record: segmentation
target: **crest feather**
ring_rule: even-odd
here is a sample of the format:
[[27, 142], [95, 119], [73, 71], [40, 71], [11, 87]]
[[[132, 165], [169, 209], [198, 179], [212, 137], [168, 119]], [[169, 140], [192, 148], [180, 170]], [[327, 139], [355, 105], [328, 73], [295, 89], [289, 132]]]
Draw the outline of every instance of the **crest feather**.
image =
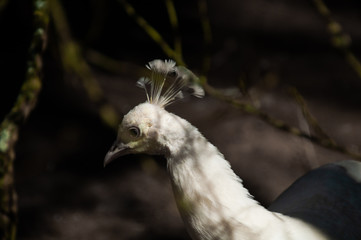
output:
[[204, 92], [203, 88], [199, 85], [199, 81], [198, 77], [186, 68], [181, 66], [177, 67], [175, 62], [172, 60], [166, 60], [164, 61], [157, 59], [148, 63], [146, 66], [151, 72], [149, 77], [145, 77], [138, 80], [137, 85], [145, 90], [148, 102], [164, 107], [170, 104], [179, 98], [183, 98], [183, 94], [182, 90], [192, 90], [191, 94], [197, 97], [204, 97]]

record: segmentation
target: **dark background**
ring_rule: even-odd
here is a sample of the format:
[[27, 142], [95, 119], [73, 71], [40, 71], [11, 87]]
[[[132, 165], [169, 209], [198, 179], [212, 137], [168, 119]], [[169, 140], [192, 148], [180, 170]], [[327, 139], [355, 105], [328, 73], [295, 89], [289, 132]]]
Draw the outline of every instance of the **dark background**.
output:
[[[21, 130], [16, 152], [15, 175], [19, 201], [19, 218], [18, 239], [189, 239], [176, 209], [165, 169], [165, 159], [146, 156], [126, 156], [103, 169], [103, 158], [116, 136], [116, 132], [102, 122], [97, 104], [89, 98], [78, 76], [65, 71], [60, 61], [59, 34], [50, 22], [48, 33], [48, 46], [43, 58], [43, 88], [36, 108]], [[254, 103], [269, 114], [306, 131], [308, 127], [298, 106], [286, 90], [291, 86], [296, 87], [306, 100], [311, 111], [327, 133], [339, 143], [357, 151], [361, 145], [361, 111], [361, 80], [344, 58], [342, 53], [331, 45], [326, 21], [317, 11], [312, 1], [262, 0], [211, 0], [207, 1], [213, 38], [211, 48], [211, 69], [208, 75], [210, 84], [232, 93], [237, 89], [240, 79], [244, 80]], [[223, 153], [254, 196], [266, 206], [298, 177], [313, 168], [328, 162], [350, 158], [311, 144], [307, 141], [275, 129], [257, 118], [240, 112], [222, 102], [207, 96], [202, 99], [190, 98], [176, 103], [168, 109], [185, 118], [198, 128]], [[139, 67], [156, 58], [169, 59], [161, 50], [125, 12], [116, 0], [96, 1], [77, 1], [63, 0], [63, 4], [73, 40], [79, 42], [85, 57], [90, 50], [97, 51], [115, 60]], [[27, 54], [33, 31], [32, 13], [33, 9], [31, 1], [12, 0], [0, 13], [0, 64], [1, 76], [0, 113], [1, 119], [10, 111], [25, 77]], [[105, 95], [104, 101], [114, 106], [120, 117], [145, 98], [144, 93], [134, 86], [138, 76], [126, 68], [119, 73], [108, 71], [89, 62], [93, 73]], [[204, 45], [197, 1], [175, 1], [183, 44], [184, 58], [190, 69], [196, 73], [201, 72], [203, 57], [208, 48]], [[334, 18], [352, 38], [351, 50], [361, 58], [361, 1], [332, 1], [325, 2], [331, 10]], [[164, 1], [130, 1], [137, 11], [172, 45], [173, 37]]]

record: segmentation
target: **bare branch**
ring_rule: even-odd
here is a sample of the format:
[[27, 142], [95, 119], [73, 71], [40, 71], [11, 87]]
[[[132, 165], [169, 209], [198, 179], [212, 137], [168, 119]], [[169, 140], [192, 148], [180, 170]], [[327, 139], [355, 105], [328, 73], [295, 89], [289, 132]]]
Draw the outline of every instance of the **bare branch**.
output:
[[342, 51], [347, 61], [352, 68], [361, 80], [361, 63], [350, 49], [351, 43], [351, 38], [348, 34], [344, 32], [341, 25], [332, 17], [331, 12], [325, 3], [321, 0], [313, 0], [314, 5], [319, 13], [327, 22], [328, 26], [328, 30], [331, 35], [331, 41], [334, 47]]

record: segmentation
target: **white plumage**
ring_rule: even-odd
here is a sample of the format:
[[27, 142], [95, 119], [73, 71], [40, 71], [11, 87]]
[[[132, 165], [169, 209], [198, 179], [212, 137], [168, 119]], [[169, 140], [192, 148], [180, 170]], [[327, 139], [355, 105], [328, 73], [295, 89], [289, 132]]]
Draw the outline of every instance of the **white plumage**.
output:
[[[162, 155], [166, 157], [168, 170], [177, 206], [189, 233], [193, 239], [206, 240], [224, 239], [235, 240], [312, 240], [333, 239], [327, 229], [319, 226], [304, 218], [292, 214], [293, 208], [302, 209], [295, 194], [305, 187], [312, 187], [312, 182], [308, 185], [300, 182], [297, 189], [290, 188], [273, 207], [275, 212], [270, 211], [260, 205], [242, 185], [242, 181], [232, 170], [229, 164], [215, 146], [208, 142], [206, 138], [193, 126], [185, 120], [173, 114], [166, 111], [163, 107], [173, 101], [182, 87], [178, 87], [172, 92], [163, 89], [164, 81], [169, 80], [169, 72], [173, 72], [171, 78], [177, 81], [181, 80], [184, 85], [195, 85], [187, 81], [182, 81], [188, 73], [180, 72], [178, 68], [166, 62], [164, 67], [159, 59], [157, 62], [149, 65], [152, 71], [161, 76], [159, 86], [153, 86], [147, 94], [148, 101], [137, 106], [126, 115], [119, 127], [118, 138], [105, 157], [105, 165], [121, 155], [140, 153]], [[361, 176], [360, 170], [355, 170], [360, 164], [356, 162], [347, 162], [337, 167], [337, 173], [352, 181], [356, 190], [350, 197], [361, 197], [361, 184], [357, 182], [344, 171], [339, 169], [347, 169], [350, 164], [354, 165], [352, 176]], [[361, 199], [352, 206], [356, 212], [355, 219], [361, 222]], [[355, 238], [346, 239], [361, 239], [361, 230], [357, 230]], [[166, 102], [162, 96], [163, 90], [170, 96]], [[148, 79], [141, 84], [143, 88], [152, 81]], [[306, 203], [320, 204], [314, 198]], [[287, 210], [283, 213], [282, 205], [288, 206]], [[346, 229], [348, 225], [340, 228]], [[284, 215], [290, 212], [290, 216]], [[162, 70], [157, 72], [157, 68]], [[332, 206], [329, 211], [333, 211]], [[301, 192], [300, 196], [304, 197]], [[292, 197], [296, 198], [295, 202]]]

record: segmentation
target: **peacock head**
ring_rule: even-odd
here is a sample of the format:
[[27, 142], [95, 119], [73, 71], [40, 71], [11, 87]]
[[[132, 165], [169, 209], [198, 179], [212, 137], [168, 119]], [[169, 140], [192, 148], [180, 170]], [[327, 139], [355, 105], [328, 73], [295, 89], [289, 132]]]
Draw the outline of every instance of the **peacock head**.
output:
[[190, 71], [184, 67], [176, 66], [174, 61], [154, 60], [145, 66], [150, 70], [150, 76], [140, 79], [136, 84], [145, 90], [147, 101], [137, 106], [125, 115], [118, 129], [117, 139], [106, 155], [104, 165], [108, 164], [113, 160], [123, 155], [141, 153], [156, 155], [162, 155], [166, 154], [165, 140], [169, 134], [169, 129], [174, 122], [176, 116], [163, 109], [168, 105], [172, 103], [177, 99], [183, 97], [184, 90], [191, 91], [191, 94], [198, 97], [202, 97], [204, 93], [203, 89], [199, 86], [199, 79]]

